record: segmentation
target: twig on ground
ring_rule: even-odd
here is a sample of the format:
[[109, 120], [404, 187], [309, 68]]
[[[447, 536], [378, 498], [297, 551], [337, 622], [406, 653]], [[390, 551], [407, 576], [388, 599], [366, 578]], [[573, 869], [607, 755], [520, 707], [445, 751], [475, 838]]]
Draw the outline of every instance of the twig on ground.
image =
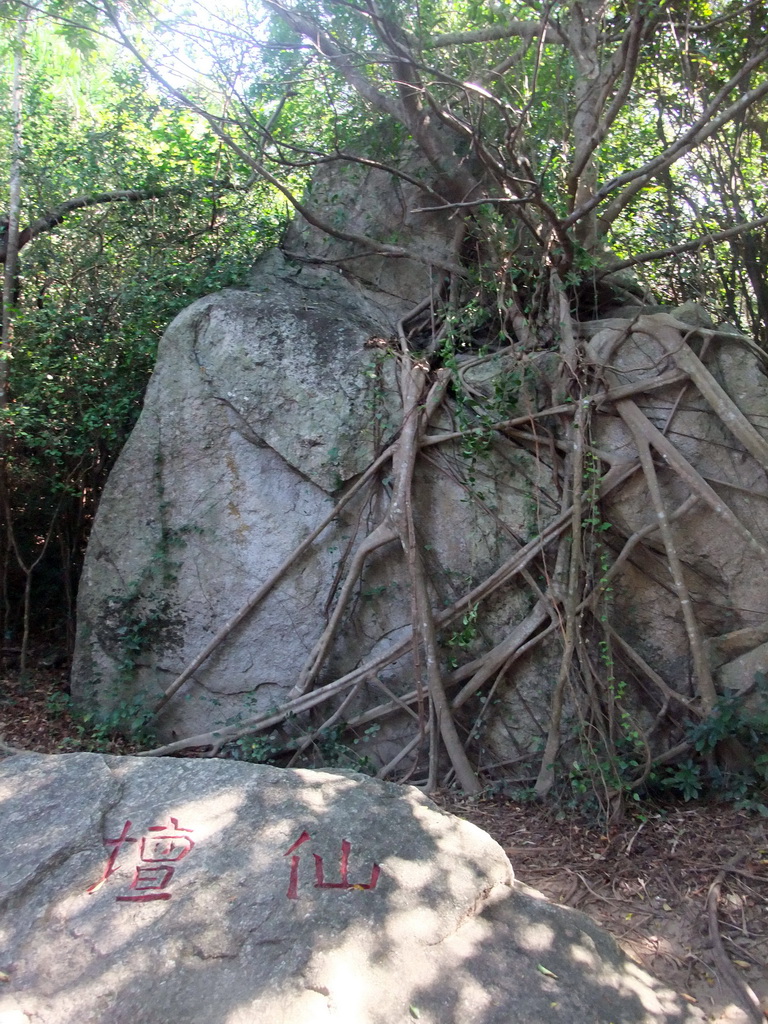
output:
[[[726, 874], [726, 868], [720, 870], [710, 886], [707, 898], [707, 911], [709, 934], [717, 966], [727, 981], [754, 1024], [763, 1024], [765, 1019], [758, 997], [736, 969], [729, 958], [723, 944], [720, 934], [717, 916], [717, 907], [721, 886]], [[728, 863], [727, 868], [735, 867], [747, 854], [742, 852], [733, 856]]]

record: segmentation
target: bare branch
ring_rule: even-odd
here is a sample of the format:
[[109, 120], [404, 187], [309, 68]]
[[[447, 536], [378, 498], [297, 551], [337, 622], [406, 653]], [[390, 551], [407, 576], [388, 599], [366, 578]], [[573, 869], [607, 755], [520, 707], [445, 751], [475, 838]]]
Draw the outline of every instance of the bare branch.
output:
[[721, 90], [690, 129], [671, 144], [666, 150], [635, 170], [628, 171], [608, 181], [589, 199], [576, 208], [563, 222], [564, 227], [570, 227], [597, 207], [613, 192], [625, 185], [630, 186], [613, 200], [609, 207], [600, 217], [604, 228], [612, 223], [633, 197], [647, 182], [681, 158], [768, 93], [768, 79], [749, 92], [742, 95], [719, 115], [715, 116], [729, 94], [743, 81], [768, 57], [768, 47], [745, 63]]
[[362, 58], [343, 48], [306, 15], [291, 9], [276, 0], [264, 0], [264, 6], [271, 10], [295, 31], [309, 40], [312, 44], [340, 73], [355, 90], [374, 107], [401, 122], [407, 120], [401, 103], [377, 89], [366, 77], [359, 72], [357, 65], [362, 63]]
[[681, 337], [673, 319], [664, 314], [655, 314], [651, 317], [639, 317], [634, 329], [641, 332], [650, 329], [663, 347], [670, 354], [680, 370], [687, 374], [708, 402], [723, 424], [744, 446], [763, 468], [768, 470], [768, 442], [758, 432], [689, 346], [686, 339]]
[[[582, 509], [589, 496], [583, 492], [585, 444], [589, 409], [589, 402], [577, 399], [574, 418], [569, 427], [571, 485], [572, 503], [570, 509], [570, 538], [561, 544], [558, 555], [568, 559], [567, 587], [562, 601], [565, 624], [560, 668], [551, 698], [549, 728], [537, 779], [534, 788], [537, 797], [542, 798], [548, 794], [555, 781], [554, 766], [561, 743], [560, 733], [565, 691], [570, 675], [574, 652], [580, 643], [579, 585], [582, 562]], [[568, 327], [570, 319], [562, 292], [559, 292], [561, 315]], [[576, 354], [574, 350], [571, 354], [574, 364]], [[564, 489], [564, 499], [568, 495]]]
[[688, 242], [653, 251], [630, 259], [611, 264], [599, 271], [596, 275], [596, 280], [600, 280], [608, 275], [633, 266], [696, 250], [704, 246], [729, 239], [768, 224], [768, 216], [764, 216], [752, 221], [735, 225], [730, 228], [704, 234]]
[[691, 25], [684, 23], [677, 26], [684, 28], [685, 32], [689, 34], [698, 33], [704, 33], [721, 24], [726, 23], [736, 18], [743, 18], [746, 12], [761, 4], [764, 0], [752, 0], [752, 1], [729, 12], [697, 25]]
[[[116, 202], [137, 202], [177, 195], [195, 195], [195, 190], [188, 186], [160, 186], [142, 189], [117, 190], [75, 197], [66, 201], [32, 222], [19, 233], [19, 250], [43, 233], [60, 225], [68, 214], [88, 207]], [[207, 182], [204, 184], [223, 189], [231, 189], [235, 187], [226, 182]], [[5, 263], [7, 248], [4, 242], [0, 252], [0, 263]]]
[[501, 204], [520, 205], [530, 203], [537, 203], [535, 197], [528, 196], [524, 197], [494, 197], [481, 197], [474, 200], [462, 202], [446, 202], [438, 206], [413, 208], [409, 211], [412, 213], [421, 213], [442, 211], [453, 209], [471, 208], [486, 204]]
[[431, 49], [482, 42], [489, 42], [512, 38], [521, 38], [529, 41], [537, 37], [542, 37], [545, 43], [566, 44], [562, 32], [548, 21], [539, 22], [515, 20], [496, 25], [488, 26], [482, 29], [436, 35], [417, 44], [414, 39], [411, 45], [419, 45], [424, 49]]

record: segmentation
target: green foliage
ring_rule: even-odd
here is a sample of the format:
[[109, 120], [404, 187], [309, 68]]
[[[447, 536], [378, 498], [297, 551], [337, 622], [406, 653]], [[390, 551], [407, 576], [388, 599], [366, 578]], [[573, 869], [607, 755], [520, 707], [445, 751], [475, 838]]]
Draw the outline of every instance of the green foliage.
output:
[[642, 799], [637, 782], [643, 778], [648, 755], [647, 746], [627, 706], [627, 685], [625, 681], [616, 681], [613, 675], [613, 663], [607, 648], [604, 644], [601, 648], [601, 659], [608, 669], [608, 700], [612, 707], [613, 729], [607, 734], [595, 735], [589, 730], [580, 730], [580, 754], [569, 766], [569, 785], [572, 799], [564, 801], [600, 817], [610, 816], [612, 804], [618, 797], [638, 805]]
[[273, 733], [268, 735], [249, 735], [241, 737], [234, 743], [229, 745], [227, 749], [228, 756], [235, 760], [239, 760], [259, 764], [277, 764], [281, 746]]
[[[323, 766], [328, 767], [343, 768], [369, 775], [375, 775], [377, 767], [367, 755], [359, 753], [355, 748], [361, 741], [357, 738], [353, 739], [350, 745], [346, 723], [338, 723], [323, 731], [314, 741], [319, 762]], [[378, 725], [374, 725], [365, 731], [367, 736], [373, 736], [378, 729]]]
[[[500, 368], [493, 376], [490, 396], [467, 389], [462, 383], [460, 353], [467, 344], [465, 332], [474, 329], [468, 325], [477, 324], [471, 307], [468, 321], [463, 317], [454, 319], [440, 349], [440, 358], [444, 366], [452, 372], [453, 387], [457, 425], [462, 432], [461, 453], [466, 465], [466, 481], [471, 492], [482, 500], [484, 496], [477, 488], [477, 467], [489, 457], [497, 424], [513, 415], [517, 404], [522, 381], [521, 372]], [[492, 361], [494, 356], [486, 356]]]
[[156, 745], [156, 738], [152, 726], [152, 715], [147, 709], [145, 701], [139, 696], [121, 701], [106, 715], [97, 715], [93, 712], [82, 712], [68, 694], [56, 690], [50, 694], [46, 702], [48, 714], [53, 718], [67, 714], [74, 723], [74, 734], [61, 741], [61, 751], [94, 751], [106, 753], [124, 753], [127, 745], [132, 748], [148, 748]]
[[702, 776], [703, 772], [702, 765], [689, 757], [671, 769], [662, 781], [662, 785], [680, 794], [686, 802], [692, 799], [697, 799], [703, 794], [705, 786]]
[[[464, 613], [461, 620], [462, 628], [451, 634], [445, 644], [451, 652], [463, 652], [471, 648], [477, 637], [478, 633], [477, 623], [479, 606], [475, 604]], [[457, 654], [451, 653], [448, 661], [452, 669], [458, 668], [459, 662]]]
[[[711, 795], [734, 803], [738, 807], [755, 810], [768, 817], [768, 678], [762, 672], [755, 674], [756, 707], [748, 707], [741, 695], [733, 693], [722, 696], [708, 717], [688, 728], [686, 736], [697, 756], [691, 757], [667, 770], [659, 782], [667, 789], [681, 794], [685, 800]], [[739, 744], [742, 754], [735, 766], [724, 768], [715, 757], [719, 747], [730, 740]]]
[[758, 673], [756, 679], [758, 696], [762, 699], [762, 705], [759, 710], [753, 711], [747, 709], [741, 696], [735, 693], [721, 696], [711, 714], [702, 721], [689, 729], [687, 737], [697, 752], [703, 755], [713, 752], [722, 740], [732, 738], [753, 747], [768, 740], [768, 682], [764, 673]]
[[142, 573], [122, 591], [114, 595], [108, 603], [108, 620], [112, 625], [113, 643], [119, 652], [117, 686], [118, 692], [122, 693], [134, 683], [137, 668], [141, 658], [151, 648], [174, 646], [182, 622], [181, 617], [172, 600], [172, 588], [176, 581], [179, 564], [175, 557], [186, 544], [188, 534], [200, 531], [188, 526], [173, 528], [168, 522], [168, 506], [164, 499], [162, 461], [158, 460], [155, 467], [155, 482], [160, 513], [158, 530], [153, 553]]
[[[600, 794], [615, 796], [621, 794], [636, 807], [664, 792], [676, 794], [685, 801], [707, 798], [725, 800], [739, 807], [768, 815], [768, 681], [763, 673], [757, 673], [754, 707], [745, 705], [744, 698], [737, 694], [722, 695], [709, 717], [687, 727], [685, 737], [693, 749], [691, 754], [669, 766], [652, 768], [646, 744], [627, 706], [627, 684], [613, 678], [613, 664], [608, 645], [600, 643], [600, 657], [608, 671], [610, 697], [613, 708], [614, 730], [610, 744], [603, 738], [590, 739], [591, 734], [580, 729], [580, 755], [571, 762], [569, 769], [570, 800], [566, 796], [564, 803], [601, 815], [610, 809]], [[738, 743], [737, 751], [725, 749], [720, 757], [723, 744]]]
[[[275, 243], [284, 224], [284, 208], [268, 187], [241, 188], [249, 173], [205, 130], [201, 119], [149, 89], [145, 76], [114, 46], [74, 49], [59, 31], [38, 20], [30, 29], [25, 57], [23, 201], [22, 228], [77, 197], [161, 187], [166, 191], [153, 200], [106, 202], [68, 212], [58, 225], [37, 235], [22, 250], [14, 319], [9, 404], [0, 414], [12, 527], [26, 562], [32, 561], [51, 527], [55, 537], [39, 570], [34, 598], [39, 626], [44, 624], [49, 601], [54, 616], [56, 591], [73, 595], [91, 518], [106, 476], [137, 419], [160, 336], [173, 316], [198, 296], [243, 282], [259, 252]], [[8, 178], [8, 60], [0, 66], [0, 180]], [[12, 617], [4, 628], [14, 630], [19, 623]]]
[[136, 746], [148, 748], [156, 744], [156, 738], [152, 726], [153, 716], [141, 695], [133, 698], [120, 701], [105, 717], [91, 712], [84, 713], [80, 718], [89, 741], [95, 745], [93, 749], [107, 749], [120, 738], [124, 738]]
[[[363, 741], [376, 735], [380, 727], [376, 722], [366, 729], [363, 736], [350, 740], [346, 723], [338, 723], [323, 730], [312, 741], [313, 759], [311, 764], [327, 767], [343, 768], [375, 776], [377, 767], [368, 756], [354, 749]], [[225, 747], [226, 755], [236, 760], [277, 765], [284, 765], [290, 750], [276, 732], [266, 735], [259, 734], [243, 736]]]

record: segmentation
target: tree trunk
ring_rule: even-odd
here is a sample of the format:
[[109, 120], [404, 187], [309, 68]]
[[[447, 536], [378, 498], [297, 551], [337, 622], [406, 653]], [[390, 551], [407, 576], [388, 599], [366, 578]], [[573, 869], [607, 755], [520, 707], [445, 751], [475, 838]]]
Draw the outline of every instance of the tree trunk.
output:
[[9, 204], [7, 222], [6, 257], [2, 296], [2, 325], [0, 339], [0, 414], [8, 405], [9, 370], [13, 337], [13, 323], [18, 261], [19, 228], [21, 200], [22, 147], [23, 51], [30, 10], [24, 8], [18, 16], [15, 38], [11, 98], [13, 126], [9, 184]]

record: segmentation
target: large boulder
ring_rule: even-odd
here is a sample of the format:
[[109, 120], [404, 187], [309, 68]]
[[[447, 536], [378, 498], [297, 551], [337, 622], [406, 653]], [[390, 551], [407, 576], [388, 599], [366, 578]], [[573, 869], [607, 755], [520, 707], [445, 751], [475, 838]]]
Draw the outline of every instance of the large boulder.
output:
[[[177, 317], [163, 338], [141, 417], [110, 477], [91, 533], [78, 598], [78, 631], [71, 690], [82, 706], [108, 720], [130, 725], [208, 645], [333, 508], [343, 489], [362, 473], [400, 426], [401, 410], [394, 355], [387, 345], [396, 331], [396, 315], [336, 272], [301, 269], [274, 255], [259, 263], [248, 291], [229, 291], [198, 301]], [[334, 605], [337, 570], [347, 564], [353, 543], [382, 512], [382, 499], [365, 493], [331, 524], [243, 624], [199, 668], [155, 724], [158, 737], [173, 740], [237, 722], [281, 705], [287, 698]], [[550, 489], [530, 454], [502, 439], [501, 447], [474, 466], [475, 486], [485, 504], [468, 501], [467, 485], [455, 468], [464, 464], [459, 450], [446, 448], [418, 467], [414, 514], [438, 608], [454, 601], [473, 581], [481, 580], [515, 549], [519, 529], [533, 526], [529, 478]], [[330, 653], [321, 681], [333, 679], [407, 637], [412, 613], [406, 564], [396, 543], [369, 558], [357, 594]], [[527, 611], [525, 594], [507, 594], [485, 607], [484, 638], [499, 638]], [[412, 688], [413, 667], [408, 654], [380, 678], [386, 686]], [[375, 740], [374, 760], [385, 764], [404, 744], [385, 729]], [[382, 697], [377, 689], [359, 694], [359, 708]], [[554, 498], [538, 518], [543, 522], [557, 508]], [[442, 430], [455, 426], [444, 416]]]
[[[395, 352], [399, 320], [427, 284], [393, 269], [403, 261], [366, 256], [364, 281], [271, 254], [256, 266], [249, 288], [202, 299], [178, 316], [163, 339], [141, 417], [110, 478], [92, 531], [81, 581], [72, 692], [82, 706], [113, 726], [139, 723], [184, 669], [198, 666], [152, 724], [158, 739], [170, 742], [240, 730], [255, 715], [283, 714], [339, 600], [341, 585], [366, 534], [379, 522], [391, 494], [392, 467], [333, 517], [337, 501], [397, 433], [402, 417]], [[672, 533], [704, 642], [713, 653], [763, 628], [768, 597], [763, 521], [768, 488], [763, 460], [746, 448], [728, 425], [737, 406], [755, 426], [759, 456], [768, 384], [743, 339], [704, 327], [705, 345], [693, 338], [703, 321], [697, 308], [633, 314], [582, 324], [597, 387], [637, 388], [638, 415], [666, 435], [701, 486], [722, 497], [721, 514], [703, 499], [673, 522]], [[544, 531], [561, 509], [563, 420], [555, 416], [512, 430], [456, 437], [455, 429], [557, 406], [565, 396], [558, 352], [524, 353], [511, 346], [482, 358], [453, 353], [454, 384], [463, 397], [440, 408], [429, 428], [455, 440], [427, 447], [417, 462], [411, 511], [436, 613], [458, 600]], [[398, 541], [370, 553], [311, 685], [324, 685], [356, 672], [354, 686], [310, 718], [284, 716], [279, 731], [225, 750], [257, 759], [320, 740], [313, 763], [342, 763], [351, 749], [354, 762], [406, 773], [424, 766], [424, 732], [392, 698], [415, 692], [409, 571]], [[669, 689], [686, 699], [694, 695], [690, 639], [661, 540], [646, 478], [638, 471], [604, 500], [585, 503], [583, 525], [601, 576], [628, 543], [623, 569], [606, 590], [584, 637], [585, 693], [592, 686], [589, 659], [614, 674], [628, 713], [653, 740], [653, 754], [679, 741], [679, 714], [666, 715]], [[446, 624], [439, 640], [447, 684], [467, 683], [461, 669], [490, 650], [504, 654], [485, 678], [489, 687], [457, 696], [478, 767], [528, 785], [548, 735], [547, 710], [562, 661], [556, 607], [563, 595], [561, 569], [553, 544], [545, 557]], [[591, 411], [590, 438], [598, 457], [584, 470], [587, 488], [606, 467], [637, 458], [635, 440], [616, 408], [606, 403]], [[692, 385], [657, 388], [657, 376], [675, 366], [675, 355], [660, 340], [665, 329], [680, 346], [690, 335], [727, 407], [724, 416]], [[711, 662], [720, 687], [750, 688], [756, 671], [751, 659], [725, 666], [766, 640]], [[339, 260], [336, 244], [296, 225], [287, 240], [301, 260]], [[580, 695], [565, 701], [560, 732], [579, 762], [585, 710]], [[691, 493], [684, 473], [659, 465], [659, 486], [670, 515]], [[237, 616], [326, 518], [329, 523], [246, 618]], [[422, 241], [447, 258], [446, 235], [436, 220]], [[384, 701], [399, 712], [382, 727], [364, 716]], [[405, 215], [401, 209], [406, 242], [416, 245], [420, 221]], [[318, 190], [320, 209], [332, 210], [335, 194], [328, 181]], [[202, 662], [197, 659], [238, 618], [239, 624]], [[355, 232], [363, 230], [364, 202], [352, 206]], [[523, 652], [520, 645], [538, 631], [549, 638]], [[726, 504], [742, 524], [739, 530], [721, 517]], [[602, 640], [602, 617], [609, 618], [617, 634]], [[626, 738], [647, 751], [633, 724]], [[358, 731], [337, 737], [351, 718]], [[594, 693], [589, 717], [603, 706]], [[518, 646], [504, 655], [510, 636]]]
[[218, 760], [159, 760], [82, 754], [51, 756], [31, 754], [12, 757], [0, 764], [0, 908], [0, 1020], [5, 1024], [154, 1024], [178, 1020], [190, 1024], [397, 1024], [417, 1018], [429, 1024], [694, 1024], [702, 1015], [624, 958], [611, 938], [582, 914], [553, 905], [517, 883], [501, 848], [478, 828], [439, 810], [417, 790], [338, 774], [282, 770]]
[[[73, 693], [103, 715], [152, 701], [334, 507], [333, 494], [371, 462], [387, 431], [392, 432], [399, 406], [392, 365], [365, 343], [392, 333], [392, 323], [383, 312], [335, 274], [300, 273], [277, 260], [260, 269], [251, 291], [228, 291], [197, 302], [177, 317], [164, 336], [140, 420], [109, 479], [91, 536], [80, 588]], [[340, 529], [331, 529], [260, 608], [250, 624], [199, 671], [166, 721], [165, 735], [182, 734], [278, 703], [322, 630], [327, 583], [339, 558]]]

